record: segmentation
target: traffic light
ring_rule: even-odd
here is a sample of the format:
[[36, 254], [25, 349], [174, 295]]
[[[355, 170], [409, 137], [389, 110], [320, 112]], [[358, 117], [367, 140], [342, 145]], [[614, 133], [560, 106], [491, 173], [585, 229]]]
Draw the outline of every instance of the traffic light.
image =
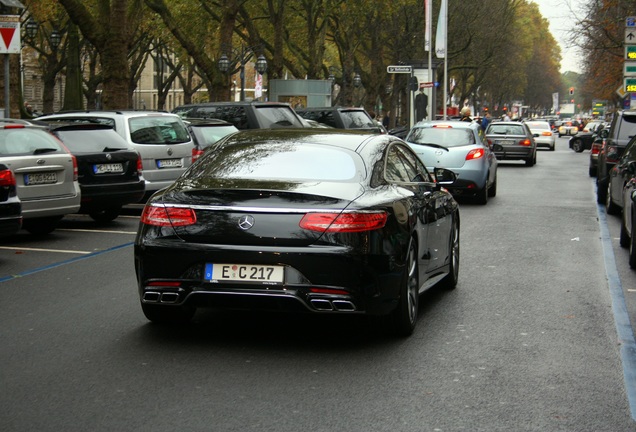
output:
[[570, 87], [569, 92], [570, 95], [573, 95], [574, 93], [574, 87]]
[[419, 84], [418, 79], [416, 76], [412, 76], [409, 80], [409, 90], [412, 91], [417, 91], [419, 87]]

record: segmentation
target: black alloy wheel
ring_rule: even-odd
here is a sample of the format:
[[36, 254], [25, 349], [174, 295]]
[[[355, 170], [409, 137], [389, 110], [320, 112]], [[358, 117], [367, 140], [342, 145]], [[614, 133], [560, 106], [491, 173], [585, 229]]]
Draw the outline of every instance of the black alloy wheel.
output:
[[584, 151], [584, 147], [581, 139], [579, 137], [572, 142], [572, 148], [575, 152], [579, 153]]
[[605, 201], [606, 210], [607, 214], [612, 215], [616, 215], [620, 213], [621, 209], [621, 207], [614, 203], [612, 199], [612, 186], [611, 179], [607, 181], [606, 203]]
[[459, 270], [460, 248], [460, 238], [459, 223], [456, 217], [453, 217], [450, 239], [449, 252], [449, 273], [440, 281], [440, 285], [447, 290], [452, 290], [456, 288], [458, 282]]
[[495, 174], [495, 177], [493, 182], [491, 185], [488, 189], [488, 197], [495, 197], [497, 193], [497, 174]]
[[407, 267], [405, 277], [400, 290], [400, 297], [396, 308], [391, 315], [391, 327], [395, 334], [399, 336], [410, 336], [414, 331], [417, 321], [419, 306], [419, 271], [417, 259], [417, 249], [415, 243], [415, 239], [411, 239], [406, 262]]

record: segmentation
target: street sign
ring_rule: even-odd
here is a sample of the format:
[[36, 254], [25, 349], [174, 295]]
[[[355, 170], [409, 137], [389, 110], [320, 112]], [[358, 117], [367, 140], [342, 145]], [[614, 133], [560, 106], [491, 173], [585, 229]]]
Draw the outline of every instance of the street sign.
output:
[[625, 89], [625, 86], [623, 85], [616, 90], [616, 94], [622, 99], [627, 95], [627, 93]]
[[632, 28], [626, 28], [625, 31], [625, 36], [624, 43], [627, 44], [636, 44], [636, 29]]
[[419, 84], [420, 88], [431, 88], [436, 86], [436, 83], [434, 82], [424, 82]]
[[626, 27], [636, 27], [636, 16], [628, 16], [630, 17], [626, 17], [625, 26]]
[[412, 66], [408, 65], [389, 65], [391, 66], [387, 66], [387, 72], [390, 73], [412, 73]]
[[627, 60], [636, 60], [636, 45], [625, 45], [625, 54], [624, 58]]
[[631, 61], [625, 60], [624, 63], [624, 74], [623, 72], [624, 77], [636, 77], [636, 61]]
[[20, 30], [20, 15], [0, 15], [0, 54], [19, 54], [21, 49]]
[[624, 78], [624, 85], [623, 87], [625, 92], [628, 93], [636, 92], [636, 78]]

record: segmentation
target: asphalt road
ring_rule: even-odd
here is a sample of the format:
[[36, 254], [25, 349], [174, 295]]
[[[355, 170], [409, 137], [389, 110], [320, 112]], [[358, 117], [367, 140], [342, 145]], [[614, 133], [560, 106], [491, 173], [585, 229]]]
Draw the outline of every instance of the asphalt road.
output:
[[23, 233], [0, 242], [0, 430], [5, 431], [393, 431], [636, 431], [630, 408], [630, 369], [624, 370], [625, 344], [617, 332], [617, 295], [608, 276], [616, 272], [628, 319], [636, 320], [636, 273], [628, 268], [626, 251], [618, 247], [619, 218], [607, 217], [609, 252], [603, 249], [603, 217], [599, 218], [593, 180], [587, 176], [588, 152], [577, 154], [567, 148], [567, 138], [561, 138], [555, 152], [540, 151], [536, 167], [528, 168], [519, 162], [500, 163], [498, 194], [484, 207], [461, 201], [461, 246], [460, 283], [454, 292], [431, 290], [422, 297], [418, 329], [409, 339], [394, 339], [362, 320], [201, 311], [189, 327], [168, 329], [148, 324], [139, 309], [131, 247], [138, 219], [133, 212], [103, 227], [82, 216], [67, 217], [59, 229], [42, 241]]

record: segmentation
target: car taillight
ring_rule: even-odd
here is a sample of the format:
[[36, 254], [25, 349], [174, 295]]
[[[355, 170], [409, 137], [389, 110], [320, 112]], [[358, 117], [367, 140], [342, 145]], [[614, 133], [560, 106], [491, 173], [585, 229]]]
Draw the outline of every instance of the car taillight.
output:
[[78, 179], [78, 165], [76, 157], [73, 155], [71, 155], [73, 166], [73, 181], [77, 181]]
[[146, 205], [143, 210], [141, 217], [141, 222], [148, 225], [157, 226], [186, 226], [195, 224], [197, 220], [196, 215], [193, 209], [187, 208], [167, 207], [150, 205]]
[[16, 182], [15, 177], [12, 172], [11, 170], [8, 169], [0, 171], [0, 186], [16, 186]]
[[140, 175], [142, 173], [143, 169], [143, 163], [140, 155], [138, 153], [137, 164], [137, 171]]
[[485, 154], [483, 149], [473, 149], [467, 154], [465, 159], [468, 160], [473, 160], [478, 159], [483, 157], [484, 155]]
[[542, 136], [551, 136], [553, 135], [552, 132], [549, 132], [545, 131], [547, 132], [542, 132]]
[[338, 213], [307, 213], [302, 219], [299, 224], [301, 228], [313, 231], [324, 232], [358, 232], [374, 230], [384, 227], [387, 221], [388, 217], [387, 213], [383, 211], [375, 212], [360, 212]]
[[193, 148], [192, 151], [192, 162], [194, 163], [204, 152], [204, 151], [199, 149]]
[[519, 141], [519, 145], [526, 146], [531, 146], [532, 142], [531, 140], [527, 139], [523, 140], [521, 140]]
[[595, 143], [593, 143], [591, 149], [591, 154], [597, 154], [599, 153], [601, 148], [601, 144]]

